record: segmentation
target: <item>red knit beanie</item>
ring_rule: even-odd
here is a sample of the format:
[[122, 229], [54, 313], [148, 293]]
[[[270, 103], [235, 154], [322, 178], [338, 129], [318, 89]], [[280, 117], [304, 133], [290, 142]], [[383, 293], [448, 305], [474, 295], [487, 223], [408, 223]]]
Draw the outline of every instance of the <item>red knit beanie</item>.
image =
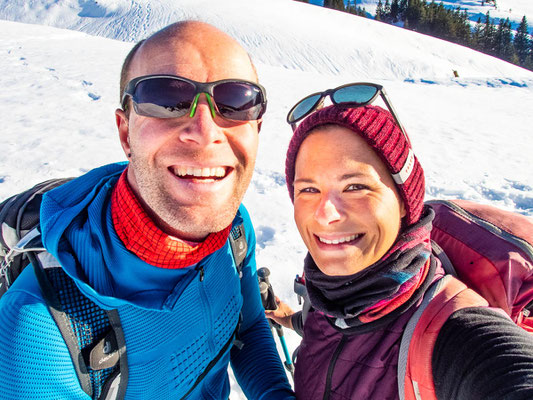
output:
[[422, 213], [425, 188], [425, 182], [423, 170], [412, 150], [410, 142], [403, 134], [390, 113], [377, 106], [367, 106], [355, 108], [349, 108], [332, 105], [313, 113], [304, 120], [296, 129], [289, 145], [286, 160], [286, 181], [291, 199], [294, 203], [294, 191], [293, 184], [295, 173], [295, 165], [297, 154], [302, 143], [312, 130], [321, 125], [334, 124], [350, 129], [364, 138], [380, 157], [390, 171], [406, 209], [405, 225], [410, 225], [418, 221]]

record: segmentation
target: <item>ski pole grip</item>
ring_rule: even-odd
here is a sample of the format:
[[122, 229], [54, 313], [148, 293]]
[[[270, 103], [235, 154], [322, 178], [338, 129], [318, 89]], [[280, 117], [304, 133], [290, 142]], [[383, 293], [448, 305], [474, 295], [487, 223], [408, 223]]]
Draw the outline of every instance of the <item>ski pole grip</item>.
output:
[[259, 281], [261, 281], [265, 282], [269, 285], [270, 285], [269, 278], [270, 274], [270, 270], [266, 267], [262, 267], [257, 270], [257, 273]]
[[260, 282], [259, 283], [259, 289], [261, 297], [263, 307], [266, 309], [268, 308], [266, 308], [268, 304], [268, 285], [266, 282], [262, 281]]
[[275, 296], [272, 287], [268, 281], [260, 280], [259, 283], [259, 289], [263, 306], [265, 310], [275, 310], [278, 308], [275, 300]]

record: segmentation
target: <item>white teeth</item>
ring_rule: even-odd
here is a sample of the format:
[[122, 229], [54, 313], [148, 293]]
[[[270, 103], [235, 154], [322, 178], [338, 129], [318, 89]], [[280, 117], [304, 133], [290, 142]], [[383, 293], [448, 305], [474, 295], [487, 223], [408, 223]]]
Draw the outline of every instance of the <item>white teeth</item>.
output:
[[346, 237], [337, 239], [329, 240], [318, 236], [319, 240], [323, 243], [328, 244], [338, 244], [342, 243], [349, 242], [356, 239], [356, 238], [361, 235], [353, 235]]
[[202, 168], [196, 168], [187, 166], [187, 167], [182, 166], [174, 167], [174, 173], [178, 176], [190, 176], [207, 178], [222, 177], [226, 176], [226, 170], [224, 167]]

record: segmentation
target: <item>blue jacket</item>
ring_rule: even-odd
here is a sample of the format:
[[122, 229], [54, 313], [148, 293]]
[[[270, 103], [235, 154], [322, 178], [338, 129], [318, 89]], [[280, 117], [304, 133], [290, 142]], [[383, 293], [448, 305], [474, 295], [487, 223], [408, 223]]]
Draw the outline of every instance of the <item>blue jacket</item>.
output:
[[[241, 312], [243, 317], [239, 333], [244, 345], [241, 350], [235, 347], [229, 349], [190, 395], [191, 399], [227, 399], [230, 391], [227, 369], [229, 361], [245, 395], [253, 399], [294, 399], [262, 308], [256, 277], [254, 230], [246, 209], [241, 206], [233, 224], [244, 223], [248, 244], [242, 279], [238, 276], [229, 243], [197, 264], [183, 269], [163, 269], [147, 264], [125, 248], [115, 232], [110, 212], [110, 193], [126, 164], [111, 164], [94, 170], [46, 194], [41, 205], [41, 226], [43, 243], [85, 295], [103, 308], [118, 309], [125, 335], [129, 376], [126, 399], [179, 399], [186, 393], [213, 358], [217, 355], [233, 333]], [[80, 386], [66, 345], [45, 304], [32, 267], [26, 269], [0, 301], [0, 313], [3, 321], [0, 327], [0, 399], [89, 399]], [[200, 279], [200, 266], [204, 276]]]

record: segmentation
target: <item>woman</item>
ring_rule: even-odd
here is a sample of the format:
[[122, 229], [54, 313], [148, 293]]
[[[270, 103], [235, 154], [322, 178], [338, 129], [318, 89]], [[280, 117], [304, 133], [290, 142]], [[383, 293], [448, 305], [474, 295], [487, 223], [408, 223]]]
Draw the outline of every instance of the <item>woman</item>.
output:
[[[400, 341], [406, 325], [432, 283], [443, 276], [442, 266], [431, 253], [430, 234], [434, 212], [422, 202], [425, 188], [423, 170], [413, 152], [410, 142], [381, 87], [373, 84], [351, 84], [304, 98], [292, 109], [288, 118], [293, 127], [301, 120], [290, 143], [286, 161], [286, 179], [298, 230], [309, 251], [304, 264], [305, 282], [311, 305], [303, 326], [303, 338], [296, 361], [295, 390], [299, 399], [399, 399], [397, 371]], [[438, 334], [431, 364], [436, 397], [441, 399], [533, 399], [533, 344], [529, 335], [499, 313], [490, 309], [471, 307], [456, 312], [448, 319]], [[267, 311], [267, 316], [287, 327], [301, 330], [302, 314], [294, 312], [282, 302], [277, 311]], [[391, 112], [369, 105], [380, 94]], [[334, 105], [315, 111], [329, 95]]]

